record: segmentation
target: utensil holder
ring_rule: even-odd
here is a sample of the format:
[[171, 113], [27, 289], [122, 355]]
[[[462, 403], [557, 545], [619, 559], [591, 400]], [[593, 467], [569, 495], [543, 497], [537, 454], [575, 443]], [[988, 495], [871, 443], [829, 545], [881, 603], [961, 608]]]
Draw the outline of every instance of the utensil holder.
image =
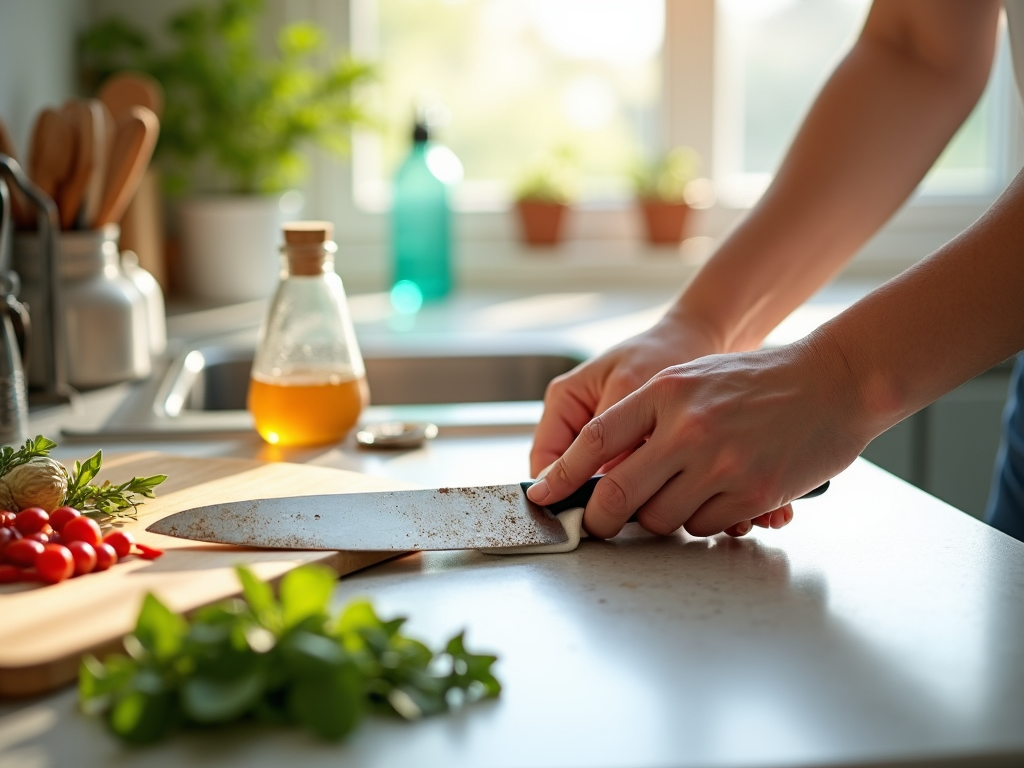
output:
[[[22, 277], [24, 297], [35, 325], [42, 325], [40, 335], [45, 343], [54, 324], [67, 340], [66, 362], [69, 382], [74, 388], [89, 388], [146, 378], [152, 369], [146, 299], [122, 268], [117, 244], [118, 228], [113, 225], [97, 231], [63, 232], [60, 237], [59, 281], [63, 297], [61, 312], [55, 313], [33, 311], [44, 299], [45, 276], [40, 269], [40, 241], [37, 235], [23, 234], [15, 238], [14, 263]], [[28, 376], [30, 387], [44, 383], [45, 371], [35, 363], [35, 353], [30, 358]], [[47, 356], [51, 350], [41, 350]]]

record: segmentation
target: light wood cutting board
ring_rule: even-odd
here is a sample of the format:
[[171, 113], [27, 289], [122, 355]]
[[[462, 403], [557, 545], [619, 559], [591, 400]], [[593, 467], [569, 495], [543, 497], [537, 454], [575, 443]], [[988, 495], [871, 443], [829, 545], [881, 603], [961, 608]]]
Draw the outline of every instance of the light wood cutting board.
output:
[[242, 459], [210, 458], [196, 459], [150, 452], [105, 457], [100, 478], [122, 483], [134, 476], [168, 474], [168, 479], [156, 489], [157, 497], [140, 506], [137, 520], [122, 526], [140, 541], [165, 550], [164, 556], [150, 562], [132, 555], [107, 571], [74, 578], [56, 585], [0, 585], [0, 697], [27, 696], [51, 690], [75, 680], [81, 655], [86, 652], [101, 654], [120, 648], [120, 639], [133, 628], [141, 602], [147, 592], [153, 592], [172, 609], [185, 612], [241, 592], [232, 567], [244, 562], [262, 578], [273, 581], [303, 563], [321, 562], [345, 575], [392, 557], [395, 553], [258, 550], [188, 541], [145, 532], [145, 527], [161, 517], [195, 506], [253, 498], [398, 489], [403, 486], [393, 481], [342, 470], [285, 463], [266, 463]]

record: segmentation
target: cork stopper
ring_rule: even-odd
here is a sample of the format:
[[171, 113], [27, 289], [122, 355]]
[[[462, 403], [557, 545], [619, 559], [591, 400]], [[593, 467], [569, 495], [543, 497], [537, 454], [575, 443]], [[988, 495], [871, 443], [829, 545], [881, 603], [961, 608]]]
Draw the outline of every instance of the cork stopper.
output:
[[282, 224], [286, 245], [310, 245], [323, 243], [333, 238], [333, 224], [328, 221], [293, 221]]
[[331, 240], [333, 235], [333, 223], [326, 221], [295, 221], [283, 223], [283, 230], [285, 245], [283, 249], [287, 256], [290, 274], [300, 276], [315, 276], [323, 273], [328, 254], [334, 251], [334, 245]]

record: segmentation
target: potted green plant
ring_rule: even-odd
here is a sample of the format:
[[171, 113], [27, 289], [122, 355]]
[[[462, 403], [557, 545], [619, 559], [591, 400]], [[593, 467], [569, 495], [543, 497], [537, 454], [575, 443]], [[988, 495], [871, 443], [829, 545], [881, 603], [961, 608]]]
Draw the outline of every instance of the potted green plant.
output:
[[682, 146], [673, 149], [655, 161], [638, 164], [633, 173], [634, 192], [644, 221], [647, 242], [656, 246], [677, 245], [682, 241], [688, 219], [692, 209], [687, 200], [687, 189], [697, 176], [699, 165], [699, 157], [693, 148]]
[[538, 159], [528, 169], [515, 187], [515, 205], [523, 241], [530, 247], [550, 247], [561, 243], [564, 221], [575, 195], [575, 172], [568, 153], [563, 150]]
[[289, 23], [279, 30], [275, 55], [264, 55], [258, 40], [264, 0], [221, 0], [195, 3], [168, 17], [159, 42], [117, 16], [101, 21], [86, 32], [81, 41], [83, 65], [97, 85], [110, 74], [127, 68], [152, 75], [164, 88], [165, 104], [156, 156], [167, 194], [178, 197], [178, 232], [180, 243], [179, 284], [190, 297], [226, 302], [269, 296], [277, 279], [281, 219], [290, 211], [282, 210], [282, 199], [303, 180], [307, 171], [306, 148], [314, 144], [337, 154], [347, 152], [351, 125], [371, 122], [353, 91], [373, 75], [369, 66], [329, 50], [325, 33], [313, 23]]

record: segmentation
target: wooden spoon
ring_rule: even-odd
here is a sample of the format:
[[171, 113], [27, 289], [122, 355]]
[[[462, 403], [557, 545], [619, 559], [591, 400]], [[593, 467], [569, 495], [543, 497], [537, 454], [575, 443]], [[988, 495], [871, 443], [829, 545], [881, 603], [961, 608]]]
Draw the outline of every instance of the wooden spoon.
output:
[[66, 119], [56, 110], [47, 107], [39, 114], [34, 127], [30, 144], [28, 174], [43, 192], [56, 201], [56, 193], [73, 168], [75, 147], [72, 128]]
[[97, 96], [109, 109], [117, 123], [134, 106], [143, 106], [149, 109], [159, 118], [162, 114], [164, 101], [162, 85], [151, 76], [138, 72], [121, 72], [106, 79]]
[[102, 200], [93, 226], [98, 228], [120, 221], [140, 182], [151, 157], [159, 131], [159, 122], [155, 114], [146, 107], [133, 106], [118, 123], [114, 143], [107, 167], [107, 173]]
[[[31, 212], [19, 189], [9, 182], [8, 186], [10, 193], [12, 219], [19, 228], [30, 227], [33, 220]], [[4, 123], [0, 119], [0, 153], [5, 154], [17, 162], [17, 155], [14, 143]]]
[[116, 131], [116, 125], [108, 107], [98, 99], [86, 100], [92, 114], [92, 118], [95, 131], [93, 150], [94, 154], [92, 168], [82, 204], [80, 222], [83, 228], [89, 229], [93, 228], [103, 197], [108, 166]]
[[73, 167], [58, 191], [58, 207], [60, 215], [61, 228], [67, 230], [73, 227], [78, 218], [85, 194], [94, 170], [97, 152], [96, 148], [97, 140], [103, 141], [97, 130], [94, 113], [88, 102], [81, 100], [71, 100], [65, 103], [62, 112], [72, 127], [76, 147]]

